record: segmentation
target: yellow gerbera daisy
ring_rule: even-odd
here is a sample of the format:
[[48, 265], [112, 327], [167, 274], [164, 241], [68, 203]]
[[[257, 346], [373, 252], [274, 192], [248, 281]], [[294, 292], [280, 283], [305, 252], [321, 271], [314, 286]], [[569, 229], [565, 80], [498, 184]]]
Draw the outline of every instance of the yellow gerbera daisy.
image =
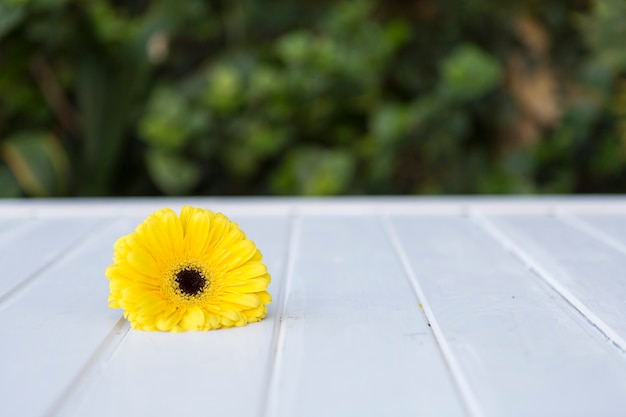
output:
[[252, 241], [248, 240], [237, 224], [222, 214], [202, 209], [184, 206], [179, 217], [172, 209], [162, 209], [151, 215], [130, 234], [119, 239], [114, 246], [113, 264], [107, 268], [106, 275], [110, 282], [110, 307], [124, 309], [124, 315], [135, 329], [171, 331], [205, 330], [244, 325], [261, 320], [266, 314], [266, 305], [271, 303], [271, 297], [267, 290], [270, 278], [260, 252]]

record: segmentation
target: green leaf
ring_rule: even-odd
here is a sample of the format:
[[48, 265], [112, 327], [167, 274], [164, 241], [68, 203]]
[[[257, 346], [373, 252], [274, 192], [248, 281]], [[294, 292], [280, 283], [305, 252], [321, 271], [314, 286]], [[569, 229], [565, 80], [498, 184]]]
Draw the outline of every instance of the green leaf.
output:
[[408, 133], [411, 128], [417, 121], [418, 114], [414, 105], [409, 104], [393, 103], [384, 103], [377, 111], [372, 113], [370, 121], [370, 131], [377, 142], [385, 144], [392, 144], [399, 141]]
[[593, 52], [601, 63], [613, 71], [618, 73], [626, 67], [626, 51], [623, 40], [626, 36], [626, 25], [624, 25], [624, 20], [626, 16], [626, 3], [622, 0], [596, 0], [592, 2], [592, 11], [581, 20], [581, 25], [584, 30], [583, 34], [586, 38]]
[[208, 104], [215, 109], [226, 113], [230, 112], [239, 106], [242, 98], [243, 90], [243, 80], [237, 69], [232, 65], [221, 64], [213, 68], [209, 75], [209, 83], [205, 98]]
[[144, 86], [147, 70], [146, 61], [137, 54], [131, 54], [130, 48], [119, 52], [121, 55], [128, 54], [128, 61], [124, 67], [117, 62], [111, 72], [107, 68], [107, 64], [103, 56], [90, 52], [82, 56], [78, 66], [77, 89], [78, 108], [81, 114], [82, 129], [84, 134], [84, 168], [87, 179], [82, 183], [87, 186], [86, 193], [92, 195], [101, 195], [106, 194], [120, 164], [123, 160], [122, 155], [126, 130], [133, 119], [133, 111], [138, 95]]
[[23, 2], [13, 1], [14, 2], [9, 1], [7, 2], [0, 2], [0, 39], [23, 21], [26, 14], [26, 10]]
[[170, 153], [165, 153], [155, 149], [150, 149], [146, 155], [146, 162], [149, 174], [155, 185], [164, 193], [170, 195], [181, 195], [189, 192], [196, 186], [200, 178], [200, 170], [193, 162], [179, 155]]
[[17, 181], [24, 192], [32, 196], [43, 197], [63, 195], [66, 191], [66, 181], [68, 170], [68, 159], [64, 150], [53, 136], [44, 132], [28, 132], [12, 136], [3, 143], [1, 150], [3, 158]]
[[302, 31], [294, 31], [283, 36], [276, 44], [276, 51], [279, 57], [286, 63], [290, 65], [299, 65], [305, 63], [309, 56], [314, 42], [313, 38], [308, 32]]
[[21, 196], [21, 190], [19, 185], [17, 181], [7, 166], [3, 164], [0, 164], [0, 198], [15, 198]]
[[280, 71], [273, 68], [267, 65], [258, 65], [250, 75], [250, 82], [246, 92], [248, 100], [261, 100], [267, 98], [272, 98], [282, 92], [285, 88]]
[[441, 83], [440, 87], [443, 94], [453, 99], [465, 100], [469, 100], [477, 98], [493, 89], [500, 83], [502, 75], [502, 69], [498, 61], [493, 57], [472, 44], [462, 44], [455, 48], [449, 56], [443, 61], [441, 69]]
[[52, 10], [57, 9], [62, 6], [70, 0], [12, 0], [15, 1], [23, 1], [25, 2], [30, 1], [33, 5], [35, 7], [39, 9], [50, 9]]
[[297, 149], [279, 169], [276, 174], [272, 185], [275, 191], [280, 194], [325, 195], [334, 195], [347, 192], [354, 176], [355, 170], [355, 163], [354, 156], [349, 152], [341, 150], [336, 150], [306, 147]]
[[208, 121], [208, 111], [205, 117], [191, 111], [182, 94], [171, 89], [162, 88], [155, 91], [149, 103], [146, 113], [142, 118], [139, 125], [141, 137], [147, 142], [162, 149], [173, 150], [182, 149], [189, 141], [191, 134], [196, 130], [204, 130]]

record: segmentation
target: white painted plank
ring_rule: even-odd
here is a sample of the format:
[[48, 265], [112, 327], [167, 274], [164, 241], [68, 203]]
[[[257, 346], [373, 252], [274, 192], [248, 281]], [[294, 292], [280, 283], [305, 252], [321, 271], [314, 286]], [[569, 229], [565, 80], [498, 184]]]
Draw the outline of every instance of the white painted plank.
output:
[[595, 233], [591, 232], [592, 235], [610, 245], [626, 253], [626, 213], [618, 214], [613, 213], [611, 214], [586, 214], [578, 215], [572, 219], [576, 223], [582, 221], [584, 230], [586, 226], [591, 226], [601, 233]]
[[[6, 233], [10, 237], [4, 240], [0, 234], [0, 269], [3, 273], [0, 277], [0, 303], [17, 287], [25, 281], [31, 278], [40, 269], [53, 262], [64, 254], [67, 248], [74, 244], [83, 236], [96, 226], [102, 220], [91, 219], [19, 220], [13, 221], [26, 223], [17, 228], [11, 229]], [[19, 233], [10, 233], [14, 231]]]
[[561, 209], [579, 213], [626, 213], [626, 198], [619, 196], [585, 196], [581, 197], [557, 196], [504, 196], [422, 196], [418, 198], [413, 196], [345, 196], [328, 198], [302, 197], [218, 197], [154, 198], [105, 198], [9, 200], [0, 201], [0, 218], [72, 218], [97, 217], [145, 216], [162, 207], [171, 207], [178, 210], [182, 205], [189, 204], [235, 215], [254, 216], [266, 216], [287, 215], [295, 209], [303, 213], [338, 215], [373, 215], [381, 213], [400, 214], [454, 214], [477, 210], [482, 212], [506, 214], [515, 213], [552, 213]]
[[17, 219], [16, 220], [10, 219], [4, 219], [0, 218], [0, 239], [3, 239], [4, 235], [8, 232], [7, 231], [17, 226], [21, 223], [23, 222], [23, 220]]
[[[458, 199], [423, 201], [419, 199], [295, 200], [267, 201], [218, 199], [218, 205], [244, 215], [240, 224], [261, 247], [274, 274], [273, 292], [276, 296], [284, 250], [287, 220], [282, 217], [293, 208], [302, 213], [347, 214], [343, 217], [304, 217], [291, 275], [292, 281], [274, 378], [268, 374], [272, 356], [275, 304], [266, 320], [240, 329], [178, 335], [132, 332], [115, 351], [122, 328], [114, 326], [121, 312], [106, 308], [107, 284], [103, 270], [110, 262], [113, 240], [133, 228], [137, 221], [118, 223], [119, 230], [102, 229], [68, 254], [66, 247], [81, 241], [80, 233], [64, 247], [65, 225], [74, 223], [76, 215], [89, 226], [97, 217], [148, 213], [167, 204], [169, 200], [107, 201], [84, 204], [32, 204], [32, 213], [46, 219], [20, 218], [21, 204], [12, 206], [0, 228], [0, 256], [6, 250], [13, 254], [0, 260], [19, 263], [19, 256], [34, 256], [21, 265], [37, 274], [35, 279], [0, 303], [0, 414], [36, 416], [52, 410], [54, 415], [261, 415], [267, 388], [271, 387], [268, 415], [458, 415], [464, 413], [439, 353], [397, 259], [375, 219], [363, 213], [458, 213], [476, 207], [495, 213], [520, 212], [558, 212], [561, 204], [588, 213], [601, 206], [601, 201], [528, 199], [522, 208], [509, 199], [483, 201]], [[444, 216], [446, 228], [424, 215], [418, 228], [398, 228], [415, 272], [465, 378], [481, 409], [472, 415], [613, 416], [625, 408], [624, 358], [559, 297], [477, 228], [453, 216]], [[51, 230], [61, 227], [64, 231], [45, 245], [31, 240], [21, 244], [26, 224], [40, 226], [49, 221]], [[619, 226], [593, 226], [620, 240]], [[598, 240], [597, 265], [605, 260], [607, 244]], [[194, 204], [215, 209], [214, 199], [200, 199]], [[556, 270], [563, 271], [562, 264], [547, 256]], [[531, 238], [531, 246], [537, 248], [537, 260], [544, 251]], [[507, 299], [508, 289], [516, 289], [516, 299]], [[35, 239], [43, 239], [51, 233], [38, 233]], [[0, 288], [7, 275], [0, 275]], [[260, 218], [246, 217], [257, 212]]]
[[289, 272], [285, 315], [279, 341], [277, 363], [269, 399], [268, 416], [299, 416], [456, 416], [465, 414], [450, 377], [433, 337], [419, 309], [418, 302], [378, 220], [374, 217], [352, 216], [305, 216], [300, 220], [293, 262]]
[[20, 234], [25, 235], [23, 229], [27, 229], [31, 227], [36, 223], [35, 220], [17, 219], [5, 219], [0, 216], [0, 253], [6, 247], [11, 245], [14, 242], [19, 239]]
[[[132, 222], [122, 221], [103, 225], [51, 267], [43, 270], [30, 287], [12, 296], [0, 309], [0, 400], [3, 415], [41, 416], [50, 408], [113, 329], [122, 314], [107, 307], [108, 283], [103, 272], [111, 261], [114, 239], [132, 230]], [[62, 221], [36, 230], [60, 237], [64, 235], [66, 229], [79, 230]], [[22, 248], [13, 255], [19, 257], [32, 248], [22, 239], [15, 243], [15, 247]], [[41, 251], [52, 250], [54, 243], [49, 241], [50, 248], [41, 246]]]
[[[251, 324], [244, 327], [205, 332], [192, 332], [177, 334], [131, 331], [112, 357], [104, 363], [93, 365], [100, 368], [80, 384], [87, 387], [76, 387], [77, 392], [59, 410], [58, 415], [85, 416], [171, 416], [175, 415], [188, 416], [252, 416], [261, 414], [266, 393], [269, 367], [273, 353], [273, 333], [276, 316], [276, 303], [268, 308], [268, 317], [260, 322]], [[283, 265], [286, 260], [289, 218], [282, 217], [232, 217], [260, 249], [273, 279], [270, 289], [275, 299], [279, 289]]]
[[[622, 416], [626, 406], [626, 363], [622, 354], [609, 343], [544, 282], [529, 271], [497, 242], [468, 220], [446, 216], [418, 217], [393, 217], [393, 224], [420, 287], [433, 314], [432, 321], [441, 329], [480, 408], [475, 415], [520, 417], [587, 416]], [[549, 245], [544, 250], [553, 251], [555, 246]]]
[[560, 221], [558, 217], [544, 216], [494, 216], [487, 219], [495, 226], [500, 229], [519, 245], [520, 249], [533, 258], [538, 268], [542, 270], [545, 279], [556, 282], [556, 287], [562, 287], [567, 298], [571, 298], [574, 305], [582, 304], [583, 313], [589, 312], [590, 320], [594, 322], [623, 349], [626, 350], [626, 277], [626, 256], [619, 250], [567, 221]]

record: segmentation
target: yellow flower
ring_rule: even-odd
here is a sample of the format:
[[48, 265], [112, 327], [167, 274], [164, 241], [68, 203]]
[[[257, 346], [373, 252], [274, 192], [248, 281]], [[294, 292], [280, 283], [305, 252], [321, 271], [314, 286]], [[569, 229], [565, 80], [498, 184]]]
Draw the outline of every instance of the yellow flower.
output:
[[237, 224], [222, 214], [186, 206], [181, 211], [180, 218], [172, 209], [162, 209], [151, 215], [130, 234], [119, 239], [114, 246], [113, 264], [107, 268], [106, 275], [110, 282], [109, 307], [124, 309], [124, 315], [135, 329], [171, 331], [205, 330], [244, 325], [261, 320], [266, 314], [266, 305], [271, 303], [271, 296], [266, 290], [271, 280], [265, 265], [261, 261], [263, 257], [252, 241], [248, 240]]

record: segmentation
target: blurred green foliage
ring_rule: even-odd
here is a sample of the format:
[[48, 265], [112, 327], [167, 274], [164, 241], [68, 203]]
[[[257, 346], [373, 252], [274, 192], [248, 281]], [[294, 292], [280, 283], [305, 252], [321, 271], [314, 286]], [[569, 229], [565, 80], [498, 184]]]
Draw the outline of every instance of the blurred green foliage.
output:
[[0, 0], [0, 197], [45, 196], [294, 194], [299, 195], [451, 193], [523, 193], [626, 192], [626, 3], [622, 0], [517, 0], [510, 2], [491, 0], [340, 1], [252, 0], [219, 1], [125, 0]]

